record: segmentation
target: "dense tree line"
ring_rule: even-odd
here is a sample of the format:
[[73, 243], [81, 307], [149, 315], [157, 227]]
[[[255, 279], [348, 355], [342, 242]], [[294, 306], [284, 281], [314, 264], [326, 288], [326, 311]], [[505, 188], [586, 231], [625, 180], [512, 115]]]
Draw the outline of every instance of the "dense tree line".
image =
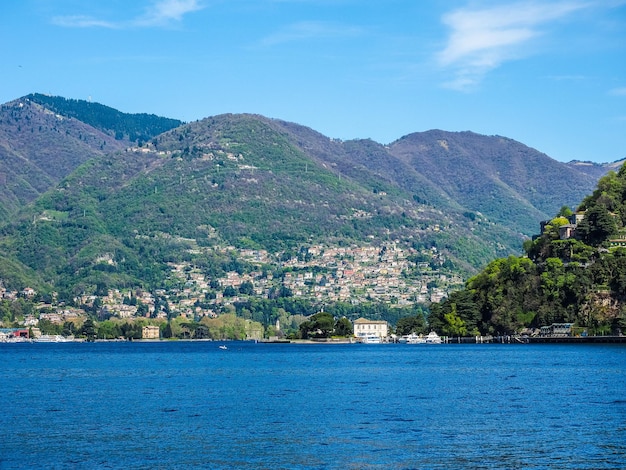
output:
[[[525, 257], [509, 257], [493, 261], [480, 273], [467, 281], [464, 290], [453, 293], [444, 302], [432, 306], [429, 320], [432, 327], [447, 335], [509, 334], [558, 322], [574, 323], [580, 331], [586, 330], [588, 334], [615, 334], [626, 329], [626, 247], [621, 246], [626, 234], [626, 167], [622, 166], [618, 173], [611, 172], [599, 180], [597, 189], [582, 201], [577, 210], [578, 224], [571, 224], [572, 211], [565, 207], [551, 220], [544, 223], [541, 235], [524, 243]], [[566, 235], [574, 228], [573, 236]]]
[[126, 114], [104, 105], [94, 102], [37, 94], [31, 94], [26, 97], [37, 103], [44, 105], [62, 115], [75, 118], [105, 132], [110, 132], [119, 140], [126, 138], [131, 141], [146, 141], [157, 135], [181, 125], [182, 121], [149, 114]]
[[[425, 320], [428, 310], [424, 305], [418, 304], [400, 307], [381, 302], [368, 302], [356, 304], [345, 302], [337, 302], [320, 305], [305, 299], [294, 297], [279, 297], [272, 299], [250, 299], [244, 302], [235, 302], [234, 306], [237, 316], [258, 322], [268, 327], [271, 331], [278, 320], [283, 334], [296, 338], [309, 336], [309, 332], [319, 329], [323, 330], [323, 336], [328, 336], [334, 332], [341, 337], [348, 327], [342, 318], [351, 323], [361, 317], [373, 320], [385, 320], [393, 327], [407, 317], [418, 317], [425, 326]], [[322, 313], [326, 314], [321, 319], [329, 317], [333, 319], [333, 328], [319, 328], [314, 326], [306, 326], [301, 329], [301, 324]]]

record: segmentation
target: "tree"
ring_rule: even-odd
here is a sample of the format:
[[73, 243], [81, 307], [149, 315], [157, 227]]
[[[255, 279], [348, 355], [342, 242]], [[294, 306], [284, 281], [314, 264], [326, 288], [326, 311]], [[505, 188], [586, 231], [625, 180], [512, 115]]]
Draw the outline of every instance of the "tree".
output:
[[416, 333], [420, 334], [426, 332], [426, 324], [425, 319], [423, 315], [417, 315], [413, 316], [404, 317], [399, 319], [396, 325], [396, 335], [407, 335], [412, 333]]
[[557, 215], [557, 217], [564, 217], [568, 218], [573, 215], [573, 211], [567, 206], [562, 206]]
[[227, 286], [224, 290], [223, 292], [223, 296], [226, 297], [234, 297], [238, 294], [237, 293], [233, 286]]
[[62, 335], [65, 336], [73, 336], [77, 331], [76, 325], [73, 322], [67, 321], [63, 323]]
[[105, 282], [98, 282], [97, 287], [96, 285], [95, 295], [99, 297], [104, 297], [108, 296], [109, 290]]
[[335, 324], [333, 316], [329, 313], [325, 312], [321, 312], [311, 316], [309, 320], [300, 325], [300, 331], [303, 338], [313, 337], [324, 338], [330, 337], [334, 330], [334, 326]]
[[104, 339], [114, 339], [122, 336], [120, 328], [118, 324], [110, 320], [106, 320], [98, 324], [98, 337]]
[[139, 316], [145, 317], [148, 313], [149, 312], [149, 308], [148, 305], [141, 302], [138, 302], [136, 315]]
[[337, 336], [341, 336], [348, 337], [353, 335], [353, 326], [351, 321], [345, 317], [343, 317], [338, 319], [335, 323], [334, 331]]
[[444, 314], [445, 325], [444, 323], [443, 329], [444, 333], [449, 336], [467, 336], [467, 329], [463, 320], [458, 316], [452, 313]]
[[209, 334], [209, 330], [207, 326], [202, 324], [199, 324], [195, 330], [194, 333], [194, 338], [197, 339], [205, 339], [210, 337]]
[[577, 231], [583, 242], [592, 246], [597, 246], [606, 241], [611, 236], [617, 232], [617, 226], [615, 218], [604, 205], [596, 204], [587, 210], [584, 219], [578, 224]]
[[42, 334], [54, 335], [58, 335], [62, 333], [62, 327], [60, 324], [56, 324], [44, 319], [40, 319], [38, 325], [40, 330]]
[[249, 281], [246, 281], [241, 284], [239, 288], [239, 292], [244, 295], [253, 295], [254, 293], [254, 287], [253, 283]]
[[97, 334], [97, 330], [95, 322], [91, 319], [87, 319], [84, 323], [80, 331], [81, 335], [85, 337], [89, 341], [95, 341]]
[[233, 313], [226, 313], [214, 318], [205, 317], [201, 319], [200, 324], [205, 326], [208, 330], [208, 336], [214, 339], [225, 339], [242, 340], [246, 338], [246, 320], [238, 317]]

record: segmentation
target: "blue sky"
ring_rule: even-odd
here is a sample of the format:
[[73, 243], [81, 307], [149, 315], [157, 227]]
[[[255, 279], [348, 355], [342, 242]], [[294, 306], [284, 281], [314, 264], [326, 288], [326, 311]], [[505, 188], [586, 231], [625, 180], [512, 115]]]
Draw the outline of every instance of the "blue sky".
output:
[[626, 0], [489, 1], [379, 0], [2, 0], [0, 7], [0, 102], [4, 103], [33, 92], [97, 101], [125, 112], [145, 112], [191, 121], [222, 113], [250, 112], [303, 124], [335, 139], [371, 138], [385, 145], [411, 132], [440, 129], [510, 137], [565, 162], [573, 159], [606, 162], [626, 158]]

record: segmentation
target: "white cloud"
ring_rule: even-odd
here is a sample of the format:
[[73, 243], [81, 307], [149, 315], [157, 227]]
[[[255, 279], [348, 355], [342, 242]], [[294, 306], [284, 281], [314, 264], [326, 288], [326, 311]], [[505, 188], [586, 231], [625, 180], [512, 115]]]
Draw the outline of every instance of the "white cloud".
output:
[[147, 8], [142, 16], [130, 20], [113, 22], [99, 19], [90, 16], [80, 15], [58, 16], [52, 19], [53, 24], [60, 26], [67, 27], [83, 28], [96, 27], [117, 29], [120, 28], [166, 26], [174, 22], [180, 22], [186, 14], [198, 11], [204, 8], [199, 2], [199, 0], [159, 0], [154, 2]]
[[203, 8], [196, 0], [161, 0], [150, 7], [147, 11], [144, 16], [135, 20], [133, 23], [138, 26], [159, 26], [167, 24], [173, 21], [181, 21], [185, 14], [200, 10]]
[[333, 23], [319, 22], [300, 22], [291, 25], [282, 30], [263, 39], [260, 43], [264, 46], [270, 46], [282, 43], [310, 39], [323, 39], [354, 36], [358, 35], [361, 31], [357, 28]]
[[88, 16], [82, 15], [71, 15], [69, 16], [57, 16], [52, 19], [52, 23], [58, 26], [66, 27], [83, 28], [97, 27], [108, 28], [117, 28], [118, 26], [114, 23], [101, 20]]
[[442, 22], [450, 28], [450, 35], [445, 48], [439, 53], [437, 58], [440, 65], [447, 69], [452, 69], [455, 77], [445, 85], [458, 90], [467, 90], [478, 84], [488, 72], [498, 67], [504, 62], [518, 58], [525, 54], [524, 47], [533, 39], [543, 34], [540, 28], [541, 25], [563, 18], [569, 14], [590, 6], [582, 1], [569, 0], [555, 3], [527, 1], [481, 9], [459, 9], [444, 15]]
[[618, 87], [620, 88], [615, 88], [611, 90], [610, 90], [609, 94], [615, 96], [626, 96], [626, 87]]

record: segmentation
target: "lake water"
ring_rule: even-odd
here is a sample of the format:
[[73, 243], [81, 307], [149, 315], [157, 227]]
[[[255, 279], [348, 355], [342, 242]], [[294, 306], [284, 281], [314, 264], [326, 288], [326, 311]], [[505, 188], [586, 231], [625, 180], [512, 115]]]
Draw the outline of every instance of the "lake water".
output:
[[277, 345], [231, 342], [225, 351], [212, 342], [0, 344], [0, 468], [224, 468], [346, 468], [350, 469], [471, 468], [626, 468], [626, 347], [619, 345]]

